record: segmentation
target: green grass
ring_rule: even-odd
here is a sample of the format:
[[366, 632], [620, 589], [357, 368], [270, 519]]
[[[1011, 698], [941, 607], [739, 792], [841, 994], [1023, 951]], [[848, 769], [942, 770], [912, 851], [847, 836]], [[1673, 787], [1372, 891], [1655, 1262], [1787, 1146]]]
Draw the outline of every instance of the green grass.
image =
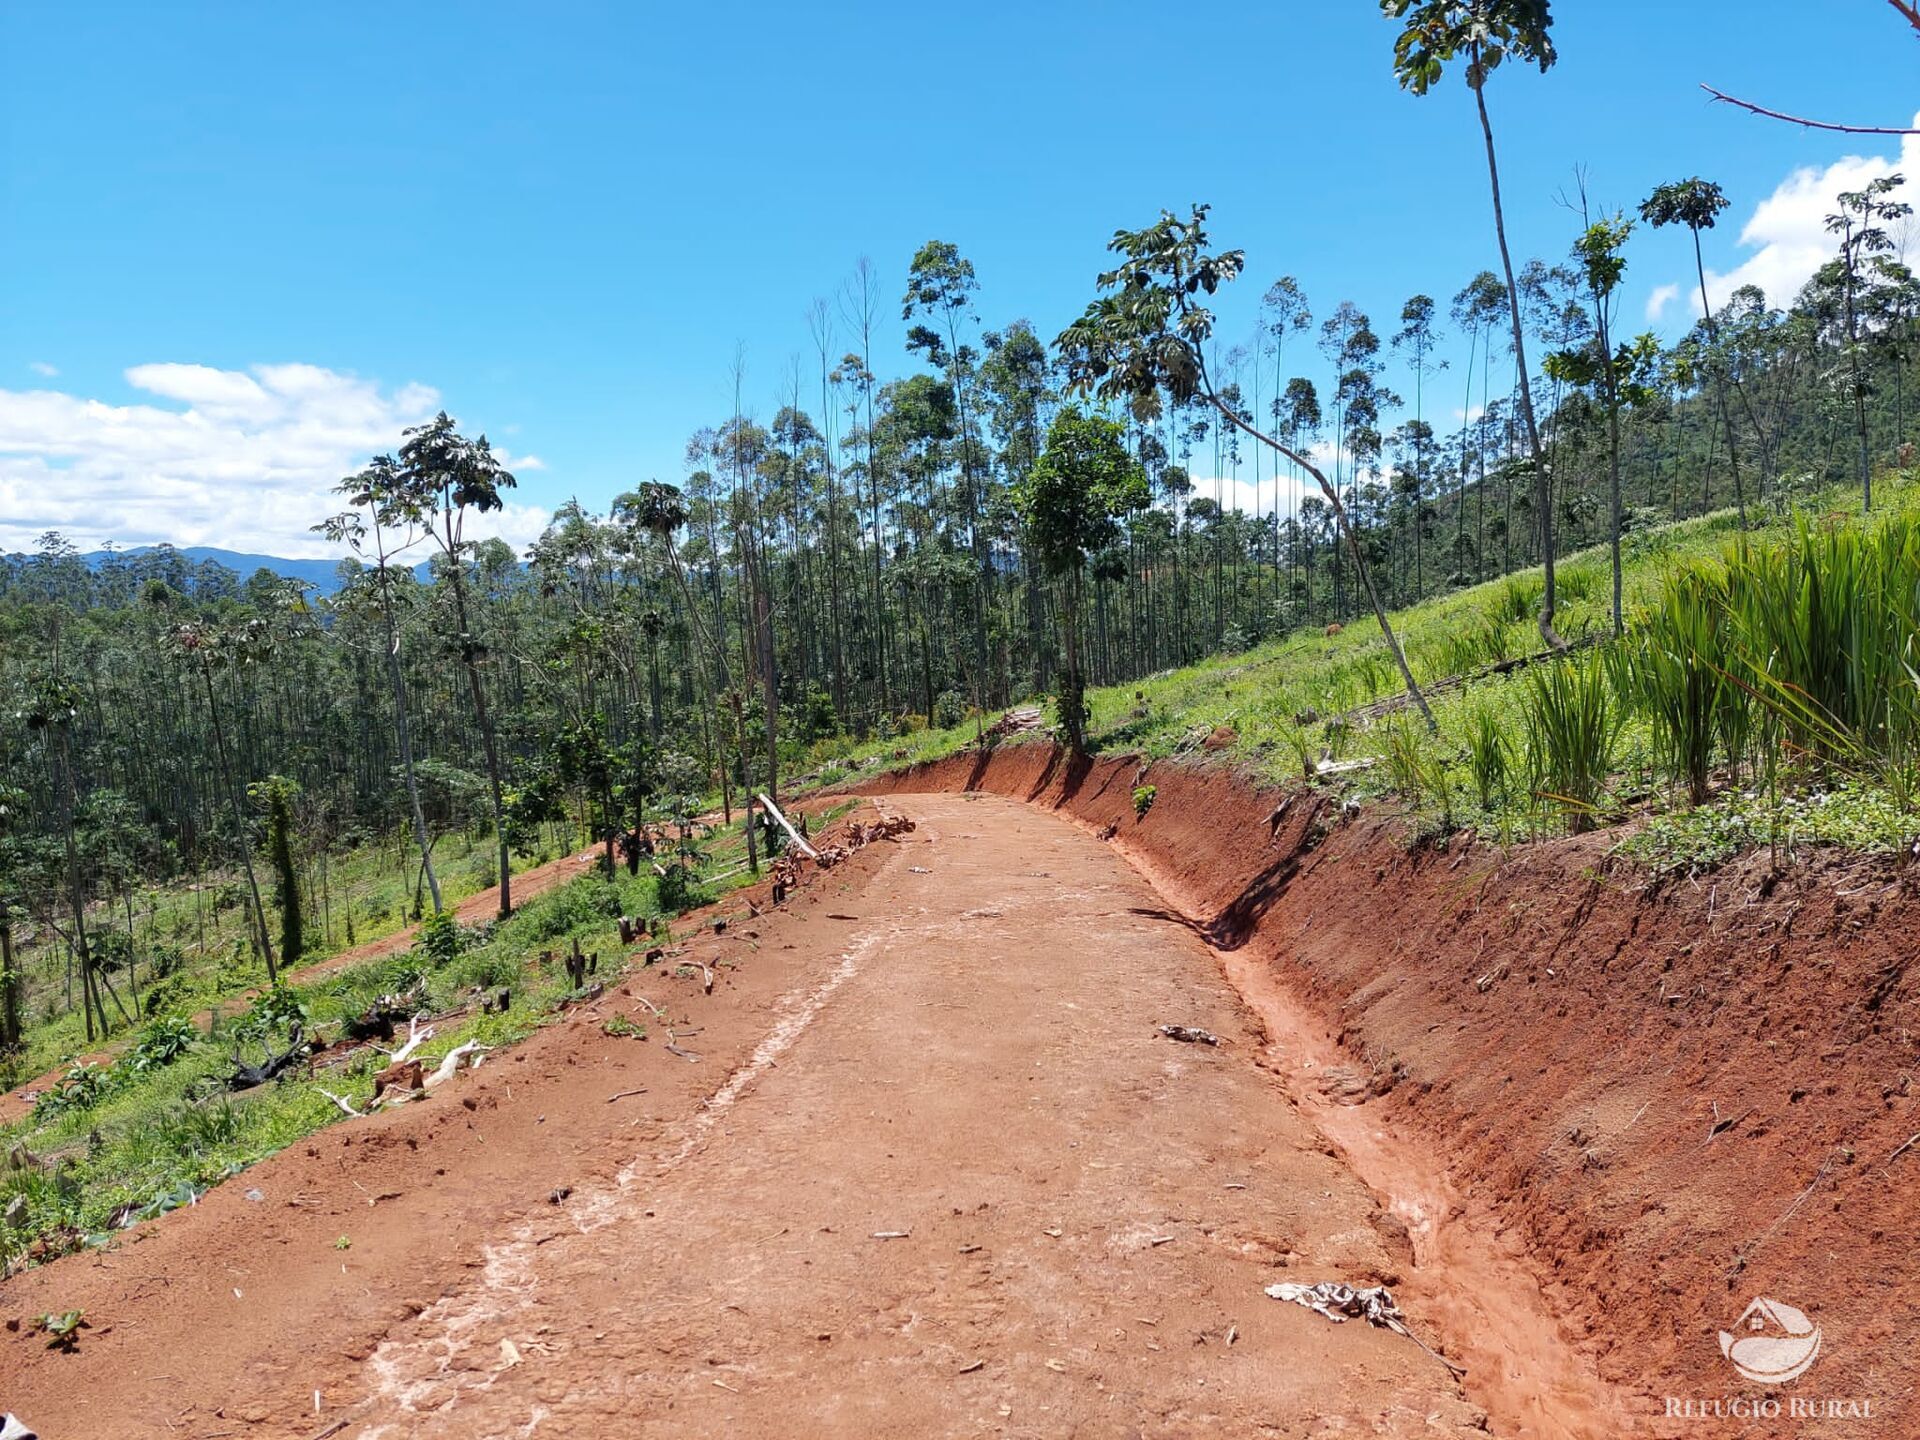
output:
[[[528, 901], [509, 920], [422, 937], [407, 951], [218, 1008], [208, 1036], [177, 1018], [149, 1025], [107, 1065], [69, 1068], [65, 1082], [27, 1118], [0, 1129], [0, 1152], [19, 1151], [27, 1163], [0, 1170], [0, 1273], [84, 1245], [108, 1245], [122, 1222], [164, 1212], [315, 1130], [345, 1118], [325, 1089], [364, 1109], [385, 1056], [367, 1046], [309, 1079], [302, 1063], [268, 1085], [230, 1095], [218, 1093], [236, 1052], [257, 1063], [264, 1042], [283, 1051], [290, 1021], [298, 1015], [309, 1033], [337, 1040], [343, 1020], [363, 1012], [377, 998], [424, 985], [421, 1013], [465, 1012], [435, 1024], [435, 1037], [418, 1052], [428, 1069], [454, 1047], [472, 1039], [493, 1047], [510, 1046], [549, 1020], [570, 990], [561, 956], [573, 941], [601, 957], [598, 978], [610, 985], [626, 967], [626, 949], [618, 944], [617, 917], [678, 913], [661, 902], [659, 882], [651, 873], [632, 878], [621, 868], [611, 878], [591, 873]], [[744, 840], [737, 827], [705, 839], [702, 893], [716, 899], [753, 879], [744, 869]], [[482, 1013], [475, 996], [508, 988], [512, 1001], [502, 1013]]]
[[[1374, 762], [1338, 781], [1359, 799], [1395, 803], [1415, 815], [1419, 835], [1464, 826], [1511, 843], [1652, 815], [1654, 840], [1631, 839], [1623, 852], [1659, 864], [1713, 864], [1772, 835], [1789, 845], [1830, 844], [1888, 852], [1920, 833], [1909, 795], [1920, 786], [1919, 675], [1907, 618], [1920, 597], [1899, 590], [1919, 542], [1920, 486], [1910, 473], [1885, 477], [1871, 528], [1857, 526], [1857, 494], [1841, 489], [1809, 498], [1801, 512], [1768, 514], [1741, 540], [1732, 510], [1634, 532], [1623, 541], [1630, 638], [1550, 667], [1529, 667], [1435, 692], [1436, 736], [1402, 718], [1343, 718], [1400, 691], [1390, 652], [1370, 619], [1357, 618], [1332, 637], [1315, 630], [1129, 683], [1090, 690], [1090, 742], [1098, 749], [1160, 759], [1194, 754], [1196, 739], [1224, 725], [1237, 735], [1226, 757], [1260, 783], [1298, 782], [1312, 761], [1355, 758]], [[1392, 616], [1417, 678], [1426, 686], [1543, 649], [1533, 619], [1544, 580], [1537, 568], [1429, 600]], [[1610, 561], [1600, 548], [1565, 557], [1559, 569], [1559, 632], [1572, 641], [1609, 635]], [[971, 724], [834, 749], [822, 774], [825, 783], [951, 754], [974, 739]], [[1746, 689], [1730, 678], [1734, 647], [1792, 658], [1769, 707], [1760, 674], [1783, 668], [1773, 660], [1746, 661]], [[1706, 630], [1698, 605], [1673, 615], [1674, 589], [1716, 590], [1726, 608]], [[1840, 720], [1835, 728], [1790, 704], [1802, 685]], [[1809, 573], [1836, 574], [1838, 585], [1808, 601]], [[1724, 819], [1689, 815], [1698, 799]]]
[[[149, 1016], [205, 1008], [218, 1000], [267, 983], [266, 971], [250, 942], [243, 875], [216, 874], [197, 887], [189, 882], [136, 890], [132, 914], [138, 1003], [123, 961], [111, 974], [112, 984], [134, 1020], [125, 1021], [111, 998], [106, 1005], [114, 1027], [107, 1040], [126, 1034]], [[318, 865], [309, 865], [308, 946], [301, 965], [322, 961], [343, 950], [391, 935], [413, 923], [416, 853], [384, 842], [328, 856], [323, 893]], [[64, 946], [28, 941], [18, 947], [17, 960], [26, 978], [27, 1031], [24, 1049], [0, 1068], [0, 1084], [29, 1079], [89, 1049], [82, 1014], [68, 1002], [69, 979]], [[451, 906], [495, 883], [492, 833], [444, 835], [434, 849], [445, 904]], [[89, 914], [90, 932], [112, 952], [124, 941], [128, 922], [123, 900], [96, 905]], [[556, 851], [516, 858], [517, 872], [551, 860]], [[269, 926], [277, 936], [277, 921], [269, 905]]]

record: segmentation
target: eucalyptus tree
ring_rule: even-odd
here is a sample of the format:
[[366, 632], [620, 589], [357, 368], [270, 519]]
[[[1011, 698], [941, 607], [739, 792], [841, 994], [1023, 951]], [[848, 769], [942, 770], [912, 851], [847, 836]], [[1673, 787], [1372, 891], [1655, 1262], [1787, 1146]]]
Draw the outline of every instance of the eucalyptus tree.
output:
[[1872, 480], [1866, 400], [1870, 388], [1862, 361], [1861, 292], [1869, 268], [1876, 268], [1896, 246], [1886, 227], [1889, 222], [1907, 217], [1913, 212], [1910, 204], [1886, 198], [1903, 185], [1906, 177], [1896, 174], [1872, 179], [1863, 190], [1843, 193], [1838, 197], [1839, 210], [1826, 216], [1826, 230], [1842, 238], [1839, 256], [1845, 301], [1846, 355], [1852, 386], [1864, 511], [1872, 506]]
[[843, 625], [841, 535], [833, 429], [836, 406], [832, 403], [837, 381], [830, 357], [833, 335], [833, 313], [825, 298], [816, 298], [807, 311], [806, 319], [819, 364], [821, 419], [821, 459], [825, 493], [825, 528], [827, 540], [828, 606], [832, 651], [830, 686], [836, 715], [847, 715], [846, 652]]
[[1706, 282], [1701, 232], [1715, 227], [1718, 218], [1731, 204], [1718, 184], [1696, 177], [1658, 186], [1640, 206], [1641, 217], [1656, 229], [1678, 224], [1686, 226], [1692, 237], [1703, 322], [1709, 343], [1708, 366], [1714, 382], [1722, 425], [1727, 434], [1730, 465], [1742, 529], [1746, 528], [1747, 521], [1740, 467], [1738, 438], [1727, 396], [1728, 364]]
[[1416, 575], [1415, 596], [1421, 594], [1421, 547], [1426, 492], [1429, 484], [1428, 461], [1432, 451], [1432, 431], [1424, 416], [1424, 379], [1447, 369], [1447, 360], [1434, 358], [1435, 348], [1444, 338], [1435, 326], [1435, 300], [1424, 294], [1415, 294], [1402, 306], [1400, 330], [1390, 339], [1391, 348], [1405, 356], [1405, 363], [1415, 382], [1415, 411], [1413, 425], [1408, 431], [1415, 524]]
[[859, 443], [863, 451], [862, 472], [867, 483], [872, 564], [869, 622], [874, 670], [882, 711], [890, 706], [886, 642], [884, 591], [884, 542], [881, 513], [881, 480], [876, 462], [874, 401], [878, 381], [872, 366], [872, 336], [879, 304], [877, 282], [871, 262], [862, 256], [841, 292], [839, 306], [842, 317], [859, 341], [859, 350], [847, 352], [831, 376], [834, 383], [849, 389], [849, 417], [855, 422], [844, 443]]
[[24, 977], [15, 956], [12, 931], [22, 859], [18, 852], [25, 830], [26, 792], [0, 775], [0, 1061], [20, 1050], [24, 1037]]
[[730, 823], [732, 798], [730, 770], [718, 752], [710, 732], [714, 704], [719, 694], [730, 688], [723, 636], [709, 634], [697, 603], [675, 537], [689, 522], [689, 513], [680, 489], [651, 479], [614, 499], [611, 511], [616, 521], [636, 534], [650, 535], [665, 551], [698, 650], [705, 653], [693, 666], [703, 688], [718, 683], [699, 705], [707, 751], [720, 773], [724, 814]]
[[1544, 73], [1556, 62], [1550, 0], [1380, 0], [1385, 17], [1406, 22], [1395, 46], [1395, 73], [1401, 85], [1415, 95], [1426, 95], [1451, 61], [1464, 58], [1466, 82], [1473, 93], [1484, 140], [1498, 244], [1507, 287], [1522, 416], [1534, 469], [1534, 492], [1545, 582], [1538, 620], [1541, 637], [1556, 650], [1566, 646], [1553, 625], [1556, 608], [1555, 556], [1549, 470], [1533, 402], [1520, 303], [1507, 235], [1494, 136], [1485, 95], [1487, 78], [1509, 58], [1532, 64]]
[[1247, 422], [1220, 398], [1206, 369], [1204, 350], [1215, 326], [1211, 311], [1198, 302], [1243, 272], [1243, 252], [1208, 253], [1205, 223], [1208, 207], [1197, 204], [1185, 221], [1164, 210], [1159, 221], [1138, 231], [1118, 231], [1108, 248], [1122, 257], [1120, 266], [1097, 277], [1101, 294], [1057, 339], [1072, 391], [1127, 403], [1143, 421], [1159, 415], [1165, 403], [1205, 402], [1229, 423], [1300, 467], [1322, 490], [1346, 541], [1384, 637], [1405, 681], [1408, 694], [1432, 728], [1434, 719], [1390, 623], [1338, 490], [1306, 455]]
[[[1273, 388], [1269, 408], [1269, 420], [1284, 431], [1287, 424], [1283, 411], [1287, 401], [1287, 388], [1283, 382], [1286, 342], [1289, 337], [1309, 329], [1313, 322], [1310, 304], [1303, 288], [1294, 276], [1283, 276], [1269, 287], [1262, 300], [1262, 315], [1267, 343], [1264, 353], [1273, 360]], [[1276, 499], [1275, 510], [1276, 522], [1273, 531], [1275, 549], [1271, 557], [1275, 578], [1275, 601], [1280, 598], [1280, 565], [1278, 552], [1279, 476], [1276, 467], [1275, 482]], [[1289, 466], [1289, 479], [1298, 479]]]
[[1014, 487], [1014, 497], [1045, 572], [1065, 585], [1066, 595], [1060, 609], [1064, 662], [1058, 709], [1072, 755], [1085, 755], [1086, 683], [1080, 635], [1084, 579], [1090, 561], [1118, 538], [1123, 519], [1147, 507], [1151, 496], [1145, 472], [1126, 446], [1124, 428], [1116, 422], [1069, 406], [1052, 419], [1041, 456]]
[[493, 453], [485, 435], [472, 440], [460, 434], [444, 410], [431, 421], [404, 431], [397, 474], [399, 489], [414, 512], [422, 517], [445, 562], [443, 574], [453, 596], [457, 629], [454, 642], [468, 682], [486, 760], [498, 861], [498, 912], [503, 919], [512, 913], [510, 844], [504, 809], [504, 777], [493, 722], [479, 666], [487, 652], [470, 607], [465, 570], [471, 543], [464, 538], [468, 512], [484, 514], [504, 508], [501, 492], [517, 483]]
[[900, 316], [905, 322], [921, 317], [938, 322], [939, 331], [926, 324], [912, 324], [906, 340], [909, 352], [923, 352], [929, 363], [946, 374], [954, 395], [958, 422], [958, 452], [964, 487], [963, 505], [975, 567], [973, 605], [974, 675], [977, 705], [985, 700], [978, 690], [987, 673], [986, 602], [992, 574], [981, 522], [982, 492], [976, 472], [975, 437], [970, 415], [971, 388], [978, 353], [960, 339], [961, 322], [974, 319], [973, 309], [978, 283], [973, 266], [951, 242], [932, 240], [921, 246], [912, 259]]
[[[80, 717], [83, 697], [79, 688], [64, 674], [57, 632], [51, 658], [20, 717], [27, 732], [42, 736], [50, 790], [54, 798], [64, 857], [63, 877], [72, 928], [67, 940], [80, 969], [85, 1036], [90, 1042], [110, 1028], [87, 926], [87, 896], [78, 838], [80, 796], [71, 731]], [[47, 906], [49, 925], [53, 928], [54, 906]]]
[[[1046, 347], [1026, 320], [1017, 320], [1000, 331], [988, 331], [983, 337], [986, 355], [979, 370], [987, 423], [996, 445], [999, 467], [1008, 484], [1016, 486], [1038, 460], [1043, 445], [1047, 411], [1056, 401]], [[1045, 634], [1045, 607], [1020, 513], [1016, 505], [1013, 518], [1022, 525], [1022, 541], [1017, 547], [1024, 573], [1025, 616], [1031, 669], [1029, 681], [1036, 690], [1044, 690], [1048, 682], [1049, 657]]]
[[1598, 385], [1606, 412], [1608, 425], [1610, 525], [1609, 532], [1612, 573], [1611, 619], [1616, 636], [1624, 632], [1621, 540], [1623, 516], [1620, 431], [1621, 373], [1611, 342], [1611, 315], [1614, 294], [1625, 273], [1624, 247], [1633, 230], [1632, 222], [1617, 214], [1591, 222], [1576, 242], [1573, 251], [1586, 283], [1592, 306], [1593, 344], [1589, 349], [1555, 352], [1547, 361], [1549, 373], [1577, 385]]
[[379, 612], [384, 642], [382, 649], [392, 700], [396, 737], [414, 836], [435, 915], [442, 912], [442, 895], [432, 860], [432, 847], [422, 806], [410, 725], [406, 685], [401, 660], [402, 629], [396, 612], [396, 561], [409, 550], [426, 540], [423, 515], [413, 502], [396, 461], [389, 455], [376, 456], [364, 470], [339, 482], [333, 489], [347, 500], [349, 509], [312, 527], [333, 543], [345, 545], [355, 557], [355, 572], [332, 603], [338, 608], [351, 608], [369, 597]]
[[[1456, 483], [1455, 527], [1457, 537], [1464, 532], [1465, 490], [1473, 468], [1469, 457], [1473, 431], [1473, 387], [1476, 355], [1481, 363], [1481, 406], [1483, 413], [1492, 405], [1491, 376], [1493, 333], [1506, 318], [1509, 307], [1508, 289], [1494, 273], [1484, 270], [1473, 277], [1451, 300], [1450, 315], [1453, 323], [1466, 333], [1469, 341], [1462, 418], [1459, 468]], [[1485, 449], [1479, 448], [1480, 516], [1484, 518]], [[1476, 554], [1484, 559], [1484, 525], [1476, 539]]]
[[171, 648], [198, 673], [205, 696], [220, 770], [231, 805], [231, 817], [249, 891], [256, 938], [271, 983], [277, 983], [278, 973], [274, 950], [253, 859], [249, 820], [231, 758], [215, 674], [236, 671], [264, 662], [272, 655], [273, 639], [265, 620], [256, 617], [234, 625], [222, 626], [190, 621], [177, 627], [170, 637]]

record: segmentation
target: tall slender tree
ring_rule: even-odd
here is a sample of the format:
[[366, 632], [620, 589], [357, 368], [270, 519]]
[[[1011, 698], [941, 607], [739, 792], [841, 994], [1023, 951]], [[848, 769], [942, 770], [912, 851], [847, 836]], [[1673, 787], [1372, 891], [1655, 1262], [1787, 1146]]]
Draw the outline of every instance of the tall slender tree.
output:
[[1138, 231], [1119, 231], [1108, 247], [1123, 258], [1119, 266], [1097, 278], [1102, 294], [1056, 340], [1074, 392], [1127, 402], [1141, 420], [1157, 417], [1165, 400], [1181, 406], [1198, 400], [1213, 407], [1225, 420], [1294, 463], [1319, 484], [1346, 542], [1358, 577], [1367, 592], [1383, 636], [1401, 672], [1409, 696], [1432, 729], [1436, 724], [1389, 620], [1338, 489], [1307, 456], [1246, 422], [1217, 392], [1205, 366], [1204, 348], [1213, 331], [1213, 314], [1196, 297], [1211, 296], [1245, 269], [1241, 251], [1209, 253], [1205, 224], [1208, 207], [1198, 204], [1185, 221], [1164, 210], [1159, 222]]
[[504, 508], [501, 492], [517, 482], [493, 454], [485, 435], [473, 440], [461, 435], [444, 410], [428, 423], [406, 430], [399, 457], [400, 484], [418, 513], [430, 518], [428, 527], [445, 562], [444, 576], [453, 597], [457, 631], [455, 642], [468, 683], [485, 755], [498, 862], [498, 912], [503, 919], [512, 914], [510, 841], [504, 806], [504, 774], [480, 665], [487, 651], [467, 589], [467, 565], [471, 546], [464, 536], [468, 513], [486, 513]]
[[1498, 243], [1507, 287], [1522, 416], [1534, 472], [1535, 508], [1545, 579], [1538, 622], [1542, 638], [1553, 648], [1566, 647], [1553, 624], [1557, 606], [1551, 478], [1533, 402], [1520, 303], [1508, 241], [1494, 136], [1485, 95], [1486, 81], [1509, 58], [1534, 64], [1544, 73], [1558, 60], [1551, 34], [1551, 0], [1381, 0], [1384, 15], [1407, 22], [1395, 46], [1395, 72], [1402, 86], [1416, 95], [1426, 95], [1452, 59], [1465, 58], [1465, 80], [1473, 93], [1484, 140]]

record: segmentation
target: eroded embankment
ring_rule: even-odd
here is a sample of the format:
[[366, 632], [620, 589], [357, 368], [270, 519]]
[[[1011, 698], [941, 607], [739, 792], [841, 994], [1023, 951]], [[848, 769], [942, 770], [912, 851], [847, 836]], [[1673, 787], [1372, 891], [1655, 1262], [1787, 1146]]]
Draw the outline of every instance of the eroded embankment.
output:
[[[1895, 1154], [1920, 1128], [1920, 1007], [1909, 965], [1920, 933], [1920, 899], [1909, 876], [1882, 863], [1822, 858], [1774, 874], [1765, 854], [1696, 881], [1660, 881], [1608, 856], [1606, 838], [1584, 837], [1503, 852], [1459, 836], [1445, 849], [1411, 850], [1392, 816], [1340, 819], [1325, 796], [1257, 789], [1223, 770], [1107, 759], [1072, 767], [1045, 745], [1020, 745], [920, 766], [862, 787], [874, 791], [985, 789], [1058, 809], [1111, 836], [1202, 929], [1244, 991], [1272, 981], [1263, 1009], [1292, 1004], [1334, 1032], [1378, 1122], [1423, 1132], [1445, 1157], [1453, 1225], [1503, 1232], [1605, 1377], [1646, 1402], [1620, 1433], [1895, 1436], [1920, 1433], [1912, 1357], [1920, 1354], [1920, 1144]], [[1718, 1337], [1761, 1295], [1798, 1307], [1822, 1329], [1819, 1359], [1800, 1379], [1776, 1388], [1746, 1383], [1722, 1355]], [[1157, 787], [1151, 809], [1136, 820], [1131, 793], [1142, 782]], [[1809, 1419], [1808, 1408], [1834, 1402], [1837, 1417]], [[1342, 1143], [1364, 1146], [1365, 1126], [1354, 1126]], [[1670, 1418], [1668, 1396], [1693, 1410]]]

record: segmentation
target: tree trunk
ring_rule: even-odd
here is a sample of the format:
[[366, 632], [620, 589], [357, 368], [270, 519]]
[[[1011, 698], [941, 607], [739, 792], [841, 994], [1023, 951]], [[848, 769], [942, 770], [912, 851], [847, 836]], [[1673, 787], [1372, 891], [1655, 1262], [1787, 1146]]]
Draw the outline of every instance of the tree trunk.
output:
[[[1537, 528], [1541, 546], [1544, 582], [1538, 627], [1544, 641], [1555, 650], [1567, 648], [1553, 624], [1556, 608], [1555, 560], [1551, 500], [1551, 482], [1534, 410], [1524, 339], [1524, 327], [1507, 238], [1494, 139], [1484, 93], [1484, 76], [1472, 85], [1486, 148], [1498, 242], [1508, 294], [1510, 315], [1518, 372], [1521, 407], [1533, 464]], [[1470, 59], [1476, 73], [1482, 61], [1477, 45]]]
[[221, 769], [229, 791], [244, 868], [248, 882], [258, 936], [270, 983], [277, 983], [278, 977], [274, 953], [255, 871], [244, 811], [238, 786], [232, 771], [210, 668], [203, 663], [201, 669]]
[[391, 597], [385, 593], [384, 559], [382, 565], [382, 608], [386, 632], [388, 670], [394, 700], [396, 736], [399, 747], [412, 824], [435, 914], [442, 913], [442, 898], [438, 880], [431, 863], [430, 843], [420, 798], [411, 739], [404, 680], [399, 657], [399, 634], [391, 610]]

